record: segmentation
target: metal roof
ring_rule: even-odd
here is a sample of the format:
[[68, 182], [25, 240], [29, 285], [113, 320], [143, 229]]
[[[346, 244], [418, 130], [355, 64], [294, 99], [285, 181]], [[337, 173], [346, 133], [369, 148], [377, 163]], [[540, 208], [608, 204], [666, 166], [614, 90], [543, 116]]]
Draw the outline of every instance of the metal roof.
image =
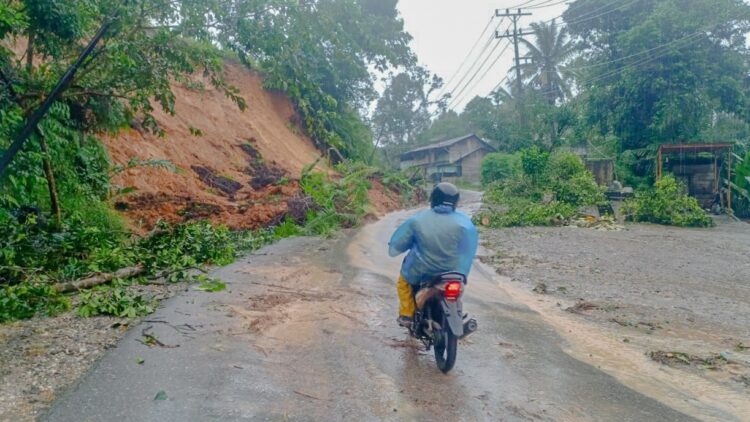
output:
[[410, 155], [414, 153], [436, 149], [444, 148], [449, 147], [454, 144], [472, 137], [476, 137], [479, 141], [483, 143], [490, 149], [494, 151], [494, 148], [481, 138], [472, 132], [471, 134], [467, 134], [460, 137], [435, 142], [403, 153], [401, 156], [405, 156]]
[[662, 152], [675, 152], [679, 153], [684, 152], [696, 153], [705, 152], [711, 152], [729, 149], [733, 149], [734, 145], [730, 143], [716, 143], [712, 144], [706, 143], [698, 143], [694, 144], [664, 144], [660, 145], [659, 150]]

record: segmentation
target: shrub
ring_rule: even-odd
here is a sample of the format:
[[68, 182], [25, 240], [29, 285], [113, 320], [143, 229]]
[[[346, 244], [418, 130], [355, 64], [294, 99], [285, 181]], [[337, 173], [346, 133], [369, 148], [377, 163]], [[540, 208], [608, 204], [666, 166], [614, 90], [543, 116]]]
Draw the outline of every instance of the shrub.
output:
[[558, 151], [549, 156], [544, 171], [548, 177], [565, 180], [570, 179], [578, 175], [585, 174], [587, 170], [581, 158], [572, 152]]
[[521, 151], [521, 163], [524, 174], [533, 178], [536, 178], [542, 175], [546, 170], [550, 154], [547, 152], [542, 150], [538, 147], [534, 146], [534, 147]]
[[666, 176], [657, 181], [654, 188], [636, 193], [635, 197], [625, 202], [623, 211], [629, 221], [645, 222], [686, 227], [708, 227], [713, 225], [713, 221], [703, 210], [696, 199], [687, 195], [684, 186], [672, 176]]
[[361, 165], [344, 165], [337, 166], [338, 171], [344, 175], [341, 179], [336, 180], [321, 172], [305, 171], [300, 181], [303, 192], [313, 200], [317, 209], [309, 211], [305, 231], [310, 234], [321, 235], [329, 235], [341, 227], [352, 227], [358, 224], [365, 213], [368, 202], [368, 191], [371, 186], [369, 179], [376, 173], [376, 169]]
[[147, 299], [128, 290], [127, 286], [104, 286], [87, 292], [83, 292], [80, 297], [80, 303], [75, 312], [82, 317], [88, 317], [100, 315], [107, 315], [121, 317], [134, 318], [152, 313], [156, 307], [156, 301], [153, 299]]
[[568, 179], [556, 179], [550, 184], [556, 195], [557, 200], [569, 204], [581, 206], [594, 206], [604, 204], [605, 198], [602, 189], [596, 182], [588, 171], [585, 171], [574, 175]]
[[483, 185], [487, 185], [493, 182], [507, 179], [517, 175], [521, 172], [521, 157], [517, 154], [495, 153], [489, 153], [483, 159], [481, 165], [481, 177]]
[[577, 214], [577, 207], [561, 202], [552, 202], [548, 204], [544, 204], [533, 202], [517, 202], [509, 206], [506, 212], [497, 212], [480, 214], [479, 219], [485, 224], [490, 227], [495, 228], [519, 226], [543, 226], [560, 225]]
[[49, 284], [33, 283], [24, 283], [12, 286], [5, 286], [0, 289], [0, 323], [15, 320], [30, 318], [42, 311], [45, 315], [55, 315], [69, 309], [71, 305], [69, 299], [55, 291]]
[[[493, 227], [563, 224], [576, 215], [580, 206], [596, 206], [604, 204], [606, 200], [603, 192], [578, 156], [568, 152], [557, 152], [549, 154], [537, 148], [533, 148], [521, 152], [521, 165], [523, 172], [490, 184], [485, 191], [484, 199], [486, 203], [500, 205], [505, 211], [494, 211], [481, 213], [478, 220]], [[549, 201], [544, 204], [545, 194], [552, 194]]]
[[65, 219], [61, 228], [50, 227], [35, 208], [19, 208], [12, 213], [0, 208], [0, 284], [14, 284], [25, 280], [24, 269], [32, 268], [46, 272], [51, 278], [68, 279], [75, 278], [91, 272], [113, 270], [130, 262], [125, 251], [120, 248], [124, 241], [124, 235], [119, 220], [93, 202], [85, 214], [75, 211]]
[[205, 264], [225, 265], [233, 262], [236, 256], [236, 252], [229, 229], [224, 226], [213, 226], [207, 221], [199, 221], [180, 225], [170, 226], [166, 223], [159, 223], [156, 234], [140, 242], [138, 247], [141, 252], [141, 261], [152, 271], [162, 268], [177, 270]]

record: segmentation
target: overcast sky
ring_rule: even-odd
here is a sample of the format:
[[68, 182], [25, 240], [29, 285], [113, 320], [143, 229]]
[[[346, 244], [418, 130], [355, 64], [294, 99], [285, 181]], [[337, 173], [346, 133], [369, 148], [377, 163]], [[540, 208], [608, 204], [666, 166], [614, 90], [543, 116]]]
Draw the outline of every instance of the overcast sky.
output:
[[[553, 6], [526, 10], [534, 14], [520, 19], [520, 26], [525, 27], [532, 21], [547, 20], [561, 15], [567, 6], [556, 1], [530, 0], [399, 0], [398, 7], [405, 22], [405, 28], [413, 37], [411, 46], [416, 53], [422, 65], [443, 78], [446, 83], [456, 71], [498, 8], [503, 9], [525, 3], [529, 6], [545, 3]], [[502, 42], [461, 96], [459, 101], [452, 105], [453, 109], [459, 110], [476, 95], [487, 95], [505, 76], [513, 63], [513, 49], [511, 45], [482, 80], [480, 78], [506, 45], [506, 41], [493, 40], [487, 52], [491, 51], [495, 43]], [[452, 91], [487, 41], [490, 37], [489, 29], [471, 56], [458, 75], [448, 87], [448, 92]], [[492, 20], [492, 29], [499, 24], [503, 32], [510, 22], [507, 18], [501, 22], [499, 17]], [[477, 69], [475, 68], [462, 83], [461, 88], [467, 82]]]

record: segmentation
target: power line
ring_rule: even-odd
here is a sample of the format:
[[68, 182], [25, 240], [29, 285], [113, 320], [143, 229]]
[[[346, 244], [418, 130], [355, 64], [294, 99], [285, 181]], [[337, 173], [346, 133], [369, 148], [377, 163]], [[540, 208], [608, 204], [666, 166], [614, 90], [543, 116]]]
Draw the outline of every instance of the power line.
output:
[[[467, 89], [471, 83], [476, 77], [479, 73], [484, 67], [494, 53], [503, 42], [498, 42], [489, 54], [485, 58], [484, 60], [471, 77], [462, 88], [449, 104], [449, 108], [456, 104], [460, 103], [459, 99]], [[509, 44], [507, 44], [503, 51], [507, 50]], [[496, 63], [499, 58], [498, 56], [493, 64]]]
[[[471, 87], [466, 91], [467, 95], [471, 93], [476, 87], [487, 75], [495, 66], [510, 46], [512, 44], [508, 41], [505, 46], [495, 58], [493, 62], [486, 68], [484, 72]], [[466, 98], [462, 98], [459, 94], [456, 98], [455, 106], [456, 106], [462, 103]]]
[[[510, 7], [505, 7], [508, 9], [517, 9], [535, 1], [537, 0], [529, 0], [520, 4]], [[548, 0], [550, 1], [552, 0]]]
[[[494, 39], [494, 33], [487, 41], [482, 50], [479, 54], [475, 59], [471, 66], [468, 68], [459, 81], [450, 92], [452, 98], [456, 92], [461, 86], [472, 71], [482, 58]], [[502, 25], [502, 20], [499, 21], [495, 31]], [[496, 50], [497, 46], [496, 44], [495, 48]]]
[[[590, 84], [622, 72], [626, 70], [634, 68], [658, 59], [663, 57], [669, 53], [669, 50], [651, 57], [647, 57], [625, 65], [621, 67], [582, 81], [579, 85], [582, 86]], [[675, 41], [684, 41], [697, 34], [691, 34], [691, 35]], [[554, 93], [554, 91], [546, 91], [539, 94], [544, 95]], [[685, 45], [678, 48], [684, 48], [687, 44]], [[655, 49], [651, 49], [652, 52]]]
[[695, 32], [680, 38], [657, 46], [643, 51], [619, 58], [599, 63], [581, 66], [573, 68], [568, 68], [568, 70], [580, 70], [602, 66], [618, 62], [646, 54], [653, 51], [661, 49], [680, 42], [697, 36], [703, 33], [703, 31], [697, 31]]
[[536, 5], [527, 6], [524, 8], [529, 9], [537, 9], [550, 7], [570, 2], [574, 0], [563, 0], [550, 4], [546, 4], [555, 0], [549, 0], [542, 3], [540, 3]]
[[[624, 3], [618, 0], [613, 2], [592, 10], [586, 13], [571, 21], [565, 21], [564, 19], [562, 25], [567, 26], [580, 23], [600, 17], [621, 9], [631, 5], [639, 0], [633, 0], [628, 3]], [[615, 8], [594, 16], [590, 15], [614, 5], [616, 5], [619, 3], [620, 5]], [[563, 14], [556, 17], [545, 21], [545, 23], [549, 23], [555, 20], [563, 17]]]
[[478, 45], [484, 36], [487, 30], [491, 25], [494, 18], [495, 17], [491, 17], [485, 27], [480, 34], [480, 35], [474, 43], [469, 52], [463, 60], [460, 65], [455, 71], [452, 75], [447, 83], [443, 85], [437, 96], [438, 99], [444, 94], [448, 87], [456, 77], [471, 56]]
[[513, 27], [513, 32], [511, 35], [508, 31], [503, 35], [496, 33], [496, 38], [512, 38], [514, 46], [514, 53], [518, 87], [519, 92], [522, 92], [523, 88], [521, 79], [519, 45], [519, 36], [523, 37], [524, 33], [522, 29], [520, 33], [517, 27], [517, 23], [520, 18], [524, 16], [529, 16], [532, 14], [527, 12], [525, 13], [519, 9], [515, 12], [511, 12], [508, 8], [502, 15], [499, 9], [495, 11], [495, 16], [509, 17], [512, 21]]
[[[618, 1], [614, 2], [593, 10], [572, 21], [563, 21], [559, 24], [559, 28], [561, 29], [571, 25], [581, 23], [601, 17], [631, 5], [639, 0], [633, 0], [628, 3], [623, 3], [613, 9], [606, 11], [594, 16], [590, 16], [591, 14], [616, 4], [620, 2]], [[545, 25], [563, 17], [563, 14], [558, 16], [544, 21]], [[535, 31], [524, 29], [525, 35], [535, 34]]]
[[506, 73], [506, 76], [493, 88], [491, 92], [494, 92], [502, 86], [504, 82], [508, 80], [508, 77]]

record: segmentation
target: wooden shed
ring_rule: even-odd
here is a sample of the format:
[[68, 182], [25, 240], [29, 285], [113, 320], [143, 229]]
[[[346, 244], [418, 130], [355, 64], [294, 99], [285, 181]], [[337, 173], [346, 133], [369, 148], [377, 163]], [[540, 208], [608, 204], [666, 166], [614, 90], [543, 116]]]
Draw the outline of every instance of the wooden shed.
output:
[[658, 181], [666, 171], [672, 174], [678, 179], [684, 182], [688, 189], [688, 194], [696, 198], [704, 208], [709, 208], [718, 198], [724, 206], [731, 208], [731, 190], [725, 190], [722, 196], [722, 178], [731, 179], [732, 152], [734, 145], [729, 143], [702, 144], [664, 144], [659, 147], [657, 154], [656, 177]]

